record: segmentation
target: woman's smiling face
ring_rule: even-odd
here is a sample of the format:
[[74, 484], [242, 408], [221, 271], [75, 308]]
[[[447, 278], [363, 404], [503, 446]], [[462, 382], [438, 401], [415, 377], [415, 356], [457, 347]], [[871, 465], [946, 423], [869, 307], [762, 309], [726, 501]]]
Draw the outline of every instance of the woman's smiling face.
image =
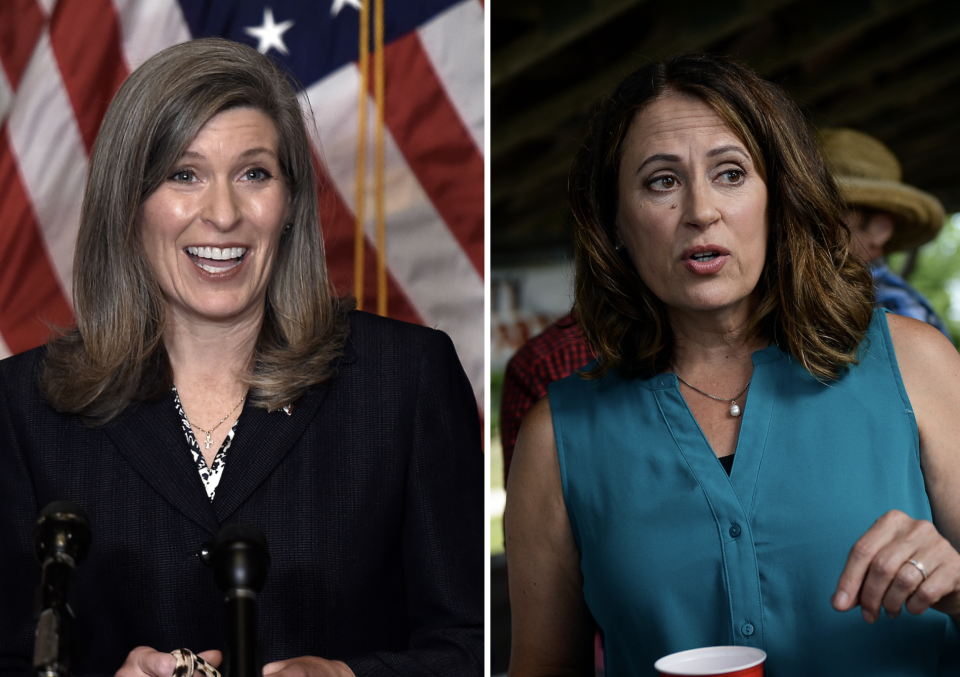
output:
[[755, 291], [764, 266], [768, 234], [767, 209], [767, 188], [743, 142], [731, 130], [723, 119], [702, 100], [685, 94], [670, 93], [650, 103], [632, 122], [623, 144], [619, 178], [619, 200], [617, 222], [619, 236], [647, 287], [673, 312], [709, 312], [737, 308], [750, 311], [756, 300]]
[[278, 134], [270, 117], [253, 108], [235, 108], [217, 114], [203, 126], [159, 188], [144, 201], [141, 210], [141, 232], [148, 261], [174, 318], [231, 323], [263, 313], [266, 290], [287, 215], [289, 200], [278, 157]]

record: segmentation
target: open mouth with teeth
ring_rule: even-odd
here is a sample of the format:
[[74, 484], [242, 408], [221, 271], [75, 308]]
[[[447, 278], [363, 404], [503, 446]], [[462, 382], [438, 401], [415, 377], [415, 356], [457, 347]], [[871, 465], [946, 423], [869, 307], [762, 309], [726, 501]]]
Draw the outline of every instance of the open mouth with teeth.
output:
[[701, 252], [701, 253], [692, 254], [691, 258], [698, 262], [707, 262], [713, 260], [719, 256], [719, 252]]
[[226, 248], [210, 247], [196, 247], [192, 246], [185, 249], [187, 253], [196, 266], [207, 272], [215, 274], [225, 272], [240, 265], [247, 251], [245, 247], [230, 247]]

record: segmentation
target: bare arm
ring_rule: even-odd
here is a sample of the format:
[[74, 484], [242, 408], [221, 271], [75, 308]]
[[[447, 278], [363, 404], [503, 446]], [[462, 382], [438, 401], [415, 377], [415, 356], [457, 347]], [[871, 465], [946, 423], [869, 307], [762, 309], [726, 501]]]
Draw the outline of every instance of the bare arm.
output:
[[580, 569], [580, 555], [574, 539], [562, 493], [561, 478], [549, 401], [545, 398], [535, 405], [526, 416], [520, 431], [508, 484], [508, 497], [505, 515], [506, 545], [512, 618], [512, 642], [509, 674], [513, 677], [581, 676], [593, 674], [593, 643], [594, 623], [583, 597], [583, 581]]
[[[960, 355], [939, 331], [922, 322], [889, 314], [887, 318], [903, 382], [915, 414], [920, 435], [921, 468], [931, 505], [934, 523], [914, 519], [897, 511], [886, 514], [854, 545], [834, 596], [834, 607], [844, 611], [860, 603], [865, 620], [872, 622], [878, 617], [882, 605], [889, 616], [897, 616], [905, 603], [908, 612], [918, 614], [932, 607], [947, 613], [960, 623], [960, 495], [957, 489], [960, 485]], [[927, 575], [911, 562], [911, 558], [922, 565]]]

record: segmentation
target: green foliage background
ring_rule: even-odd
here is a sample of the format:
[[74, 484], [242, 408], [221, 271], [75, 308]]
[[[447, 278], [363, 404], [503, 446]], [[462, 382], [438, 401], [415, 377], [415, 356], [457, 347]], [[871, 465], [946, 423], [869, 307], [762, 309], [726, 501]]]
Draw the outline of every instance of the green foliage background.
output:
[[[956, 346], [960, 337], [960, 250], [960, 214], [953, 214], [947, 221], [942, 231], [934, 241], [922, 247], [919, 251], [915, 267], [908, 279], [909, 283], [925, 296], [940, 316], [946, 323]], [[900, 271], [907, 257], [906, 253], [898, 253], [888, 256], [891, 270]], [[955, 307], [951, 310], [951, 294], [956, 298]]]

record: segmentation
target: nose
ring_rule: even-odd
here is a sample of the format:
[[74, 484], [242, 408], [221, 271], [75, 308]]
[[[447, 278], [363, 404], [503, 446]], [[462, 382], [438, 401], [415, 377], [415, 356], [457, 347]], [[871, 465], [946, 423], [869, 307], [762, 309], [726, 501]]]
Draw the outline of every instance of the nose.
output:
[[202, 220], [212, 225], [220, 231], [229, 231], [240, 221], [241, 213], [238, 197], [230, 181], [217, 179], [211, 183], [205, 193], [200, 216]]
[[686, 193], [685, 220], [687, 224], [695, 227], [704, 228], [718, 221], [721, 217], [715, 201], [716, 197], [706, 178], [701, 178], [690, 183]]

